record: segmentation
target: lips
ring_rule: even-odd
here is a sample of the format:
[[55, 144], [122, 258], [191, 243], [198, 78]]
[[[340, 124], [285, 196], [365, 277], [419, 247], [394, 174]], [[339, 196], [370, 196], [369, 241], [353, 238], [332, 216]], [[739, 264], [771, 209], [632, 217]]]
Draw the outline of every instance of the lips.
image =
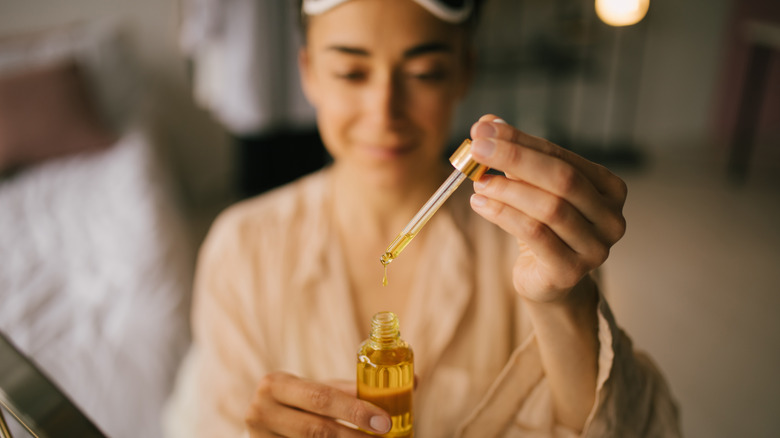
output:
[[380, 159], [395, 159], [406, 156], [413, 152], [416, 148], [416, 146], [410, 143], [379, 144], [361, 143], [359, 149], [369, 156]]

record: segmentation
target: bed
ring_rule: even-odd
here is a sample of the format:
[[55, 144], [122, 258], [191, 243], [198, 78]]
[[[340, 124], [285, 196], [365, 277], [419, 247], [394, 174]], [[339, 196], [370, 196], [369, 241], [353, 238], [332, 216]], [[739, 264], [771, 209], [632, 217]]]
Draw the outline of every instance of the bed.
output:
[[193, 256], [187, 223], [177, 202], [175, 185], [169, 178], [148, 120], [144, 120], [141, 94], [121, 49], [117, 23], [88, 23], [0, 41], [0, 330], [29, 357], [110, 437], [161, 437], [160, 416], [180, 360], [189, 344], [188, 315]]

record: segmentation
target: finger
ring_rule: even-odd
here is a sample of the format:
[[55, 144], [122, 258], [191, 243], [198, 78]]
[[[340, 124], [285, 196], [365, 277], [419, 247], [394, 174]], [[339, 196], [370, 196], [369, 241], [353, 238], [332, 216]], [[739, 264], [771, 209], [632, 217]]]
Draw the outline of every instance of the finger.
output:
[[274, 403], [262, 409], [262, 425], [248, 421], [250, 429], [250, 437], [255, 438], [270, 436], [293, 437], [330, 437], [363, 438], [370, 435], [356, 429], [340, 424], [336, 420]]
[[283, 416], [283, 421], [279, 424], [280, 428], [278, 432], [280, 436], [291, 437], [324, 437], [365, 438], [370, 436], [368, 433], [340, 424], [332, 419], [312, 414], [308, 412], [290, 410], [290, 415]]
[[344, 393], [353, 397], [357, 397], [357, 387], [356, 382], [352, 381], [344, 380], [330, 380], [323, 382], [327, 385], [339, 390]]
[[474, 184], [476, 193], [500, 202], [527, 215], [533, 219], [547, 226], [566, 245], [594, 268], [600, 265], [606, 260], [611, 242], [605, 242], [594, 225], [584, 218], [580, 212], [565, 200], [549, 193], [520, 181], [514, 181], [502, 176], [487, 175]]
[[506, 123], [504, 120], [497, 116], [493, 114], [485, 114], [478, 119], [478, 122], [481, 121], [491, 122]]
[[512, 179], [521, 180], [566, 200], [582, 213], [587, 220], [596, 225], [600, 234], [613, 243], [621, 238], [625, 231], [625, 223], [622, 213], [624, 199], [612, 200], [598, 191], [591, 181], [574, 166], [565, 161], [553, 156], [503, 140], [480, 138], [474, 141], [474, 156], [486, 165], [503, 171]]
[[270, 389], [273, 396], [280, 403], [306, 411], [327, 417], [344, 420], [361, 428], [382, 434], [387, 432], [391, 426], [391, 421], [389, 415], [378, 407], [368, 402], [358, 399], [330, 386], [317, 382], [301, 379], [291, 375], [279, 373], [270, 383]]
[[576, 253], [570, 248], [546, 225], [522, 212], [513, 208], [502, 202], [491, 199], [479, 194], [474, 194], [471, 198], [471, 206], [475, 211], [486, 219], [494, 223], [526, 244], [533, 253], [547, 266], [562, 266], [564, 271], [569, 271], [569, 267], [578, 266], [578, 258]]
[[[617, 202], [624, 202], [627, 194], [627, 188], [624, 182], [605, 167], [590, 161], [568, 150], [541, 138], [526, 133], [514, 128], [492, 115], [482, 116], [471, 128], [471, 136], [475, 141], [479, 138], [491, 138], [503, 140], [530, 148], [549, 156], [557, 158], [566, 162], [573, 166], [589, 179], [597, 190]], [[506, 170], [494, 167], [505, 172]]]
[[[616, 241], [622, 236], [624, 224], [622, 222], [622, 206], [617, 206], [607, 200], [584, 175], [571, 165], [564, 161], [529, 148], [521, 147], [507, 141], [478, 139], [473, 144], [478, 148], [483, 142], [490, 141], [495, 150], [485, 158], [485, 164], [503, 171], [510, 178], [528, 183], [570, 203], [576, 209], [590, 222], [596, 225], [601, 236], [610, 241]], [[475, 158], [479, 157], [475, 151]]]
[[506, 205], [478, 194], [473, 194], [471, 204], [475, 211], [517, 238], [522, 251], [515, 264], [524, 273], [535, 271], [533, 278], [517, 275], [517, 270], [513, 275], [514, 286], [518, 292], [536, 301], [549, 301], [561, 296], [557, 293], [565, 292], [578, 283], [589, 270], [576, 253], [558, 238], [547, 226], [525, 214]]

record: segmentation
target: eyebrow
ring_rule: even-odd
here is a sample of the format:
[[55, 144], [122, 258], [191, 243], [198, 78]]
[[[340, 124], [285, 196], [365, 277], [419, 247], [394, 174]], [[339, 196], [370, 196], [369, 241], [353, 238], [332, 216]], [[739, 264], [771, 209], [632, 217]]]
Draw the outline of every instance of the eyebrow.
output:
[[[405, 58], [411, 58], [431, 53], [447, 53], [452, 52], [452, 47], [448, 44], [441, 42], [430, 42], [414, 46], [404, 51], [403, 56]], [[364, 57], [369, 57], [370, 53], [368, 50], [360, 47], [347, 46], [343, 45], [330, 45], [325, 50]]]

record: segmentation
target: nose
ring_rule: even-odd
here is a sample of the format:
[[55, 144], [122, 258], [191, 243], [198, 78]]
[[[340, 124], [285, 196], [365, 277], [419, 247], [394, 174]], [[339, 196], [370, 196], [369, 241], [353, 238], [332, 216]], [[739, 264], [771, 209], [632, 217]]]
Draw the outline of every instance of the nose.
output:
[[383, 74], [375, 76], [366, 106], [367, 111], [369, 111], [373, 118], [382, 126], [391, 127], [398, 124], [403, 119], [404, 115], [406, 98], [404, 86], [399, 74], [389, 71]]

